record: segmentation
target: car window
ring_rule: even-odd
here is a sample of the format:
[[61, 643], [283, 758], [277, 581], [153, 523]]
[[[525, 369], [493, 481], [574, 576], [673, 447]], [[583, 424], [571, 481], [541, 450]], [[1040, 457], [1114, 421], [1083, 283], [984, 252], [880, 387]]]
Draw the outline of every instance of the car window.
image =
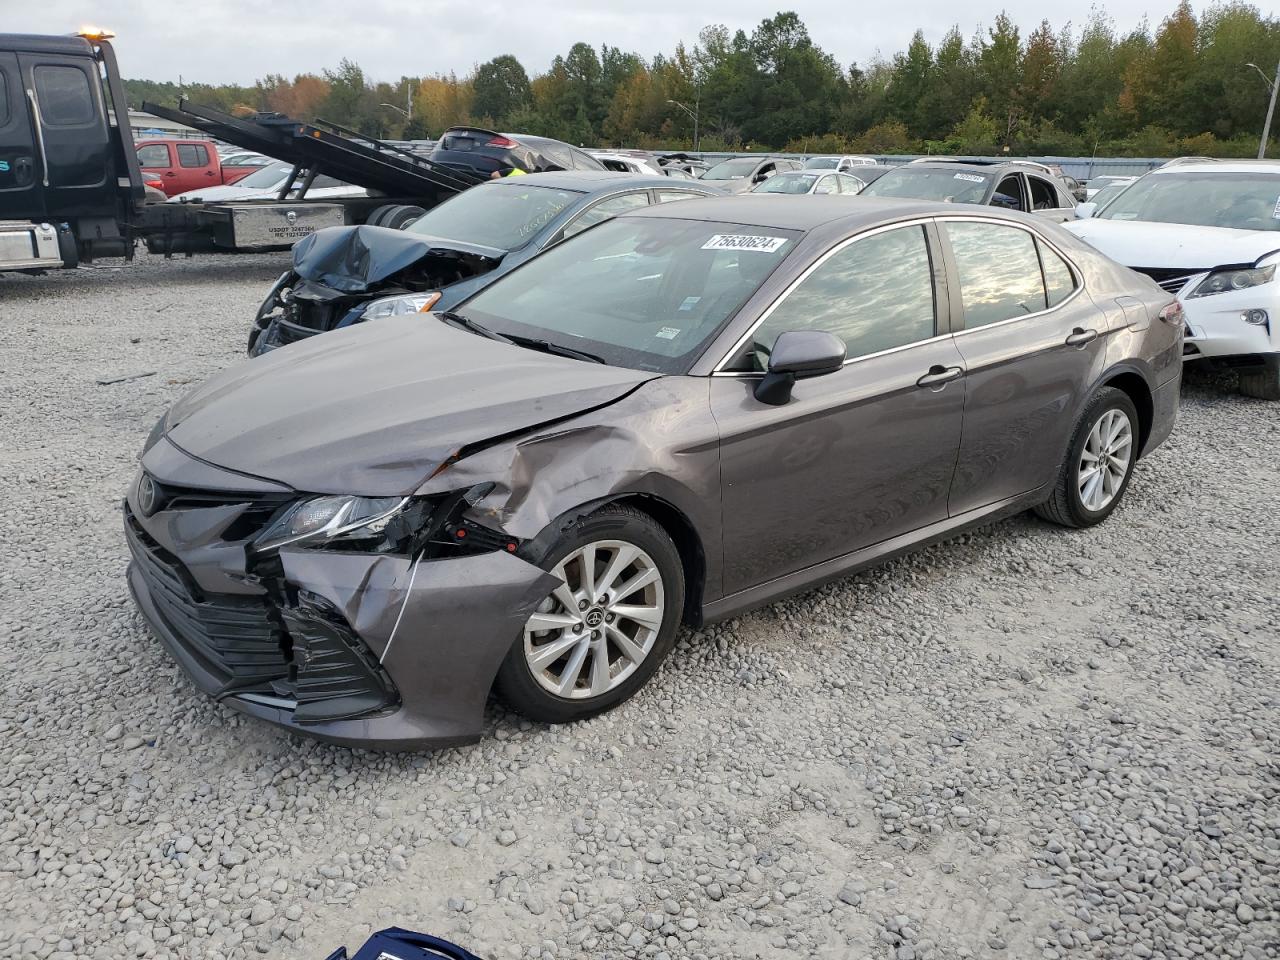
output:
[[565, 227], [562, 235], [566, 238], [600, 222], [618, 215], [628, 210], [649, 205], [648, 191], [638, 191], [623, 194], [601, 201], [588, 208]]
[[839, 188], [835, 176], [828, 175], [821, 178], [815, 186], [813, 190], [813, 194], [825, 195], [839, 193]]
[[949, 221], [944, 223], [958, 271], [964, 314], [964, 328], [970, 329], [1046, 310], [1045, 288], [1034, 239], [1030, 233], [1016, 227], [990, 223]]
[[[794, 230], [652, 216], [624, 216], [604, 222], [588, 232], [555, 245], [499, 279], [455, 309], [494, 330], [512, 336], [532, 337], [596, 354], [612, 364], [667, 373], [683, 372], [795, 247], [799, 234]], [[484, 185], [462, 194], [488, 191]]]
[[1017, 174], [1007, 176], [998, 184], [989, 203], [1002, 208], [1023, 211], [1027, 209], [1023, 194], [1022, 180]]
[[10, 110], [8, 100], [7, 83], [5, 73], [0, 69], [0, 127], [7, 125], [10, 118]]
[[923, 226], [908, 226], [886, 231], [853, 242], [826, 259], [780, 302], [755, 332], [753, 339], [754, 370], [765, 370], [769, 352], [780, 333], [796, 330], [828, 331], [844, 339], [849, 360], [933, 337], [936, 329], [934, 294], [930, 258]]
[[866, 185], [865, 181], [851, 175], [841, 175], [839, 178], [841, 192], [845, 194], [858, 194]]
[[807, 169], [835, 169], [842, 163], [837, 157], [814, 157], [806, 161], [802, 166]]
[[471, 188], [433, 208], [407, 228], [405, 232], [469, 242], [506, 250], [516, 249], [530, 241], [570, 205], [582, 199], [582, 193], [526, 184], [527, 177], [518, 177]]
[[868, 196], [894, 197], [976, 204], [983, 203], [990, 181], [990, 175], [966, 170], [901, 167], [888, 172], [869, 184], [862, 194]]
[[292, 171], [292, 165], [286, 164], [277, 164], [264, 167], [240, 180], [234, 185], [238, 188], [271, 189], [280, 186]]
[[[326, 188], [333, 188], [350, 186], [350, 184], [327, 175], [317, 175], [311, 185], [311, 189]], [[299, 183], [303, 182], [300, 177]]]
[[1051, 247], [1037, 240], [1037, 245], [1040, 255], [1047, 297], [1047, 307], [1053, 307], [1065, 300], [1074, 291], [1076, 284], [1074, 275], [1067, 263]]
[[543, 140], [536, 143], [535, 149], [553, 164], [566, 170], [574, 169], [574, 160], [571, 150], [567, 145], [551, 140]]
[[1044, 210], [1055, 209], [1060, 206], [1057, 191], [1053, 184], [1038, 176], [1028, 176], [1033, 210]]
[[47, 125], [76, 125], [91, 122], [95, 117], [94, 104], [88, 77], [84, 71], [76, 67], [53, 65], [39, 65], [34, 68], [34, 77], [41, 118]]
[[137, 149], [139, 167], [161, 168], [170, 166], [168, 146], [164, 144], [149, 144]]
[[674, 190], [660, 189], [656, 191], [657, 199], [657, 203], [662, 203], [703, 197], [703, 195], [686, 190]]
[[1177, 171], [1170, 173], [1153, 173], [1132, 182], [1095, 215], [1103, 219], [1173, 223], [1263, 231], [1280, 231], [1280, 217], [1275, 216], [1280, 203], [1280, 176], [1263, 168], [1255, 172]]
[[206, 147], [198, 144], [176, 144], [177, 150], [179, 165], [185, 168], [201, 168], [207, 166], [209, 162], [209, 155]]

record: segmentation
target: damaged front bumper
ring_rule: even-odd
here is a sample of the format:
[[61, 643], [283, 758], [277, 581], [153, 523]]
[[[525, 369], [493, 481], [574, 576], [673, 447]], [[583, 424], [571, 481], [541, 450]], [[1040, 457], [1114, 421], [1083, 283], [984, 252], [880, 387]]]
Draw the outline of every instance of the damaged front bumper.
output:
[[150, 497], [151, 514], [141, 509], [136, 481], [124, 505], [125, 534], [132, 556], [128, 577], [132, 595], [150, 627], [196, 686], [226, 705], [308, 736], [346, 745], [384, 749], [413, 749], [473, 743], [482, 733], [485, 702], [499, 666], [533, 608], [557, 583], [551, 575], [504, 551], [435, 560], [287, 547], [264, 569], [250, 569], [245, 532], [265, 521], [281, 502], [274, 494], [189, 491], [167, 477], [152, 477], [163, 494], [158, 509]]

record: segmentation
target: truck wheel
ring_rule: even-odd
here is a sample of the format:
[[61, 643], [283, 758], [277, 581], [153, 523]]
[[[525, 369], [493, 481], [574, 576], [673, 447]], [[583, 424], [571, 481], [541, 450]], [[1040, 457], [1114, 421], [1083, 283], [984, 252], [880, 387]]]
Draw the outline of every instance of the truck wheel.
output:
[[1239, 374], [1239, 390], [1242, 395], [1265, 400], [1280, 401], [1280, 355], [1274, 354], [1265, 357], [1262, 368]]
[[404, 205], [396, 207], [384, 217], [380, 225], [384, 227], [395, 229], [404, 229], [422, 217], [426, 212], [423, 208], [411, 205]]
[[365, 225], [376, 226], [381, 226], [382, 218], [392, 211], [396, 210], [399, 205], [389, 204], [374, 208], [366, 219]]

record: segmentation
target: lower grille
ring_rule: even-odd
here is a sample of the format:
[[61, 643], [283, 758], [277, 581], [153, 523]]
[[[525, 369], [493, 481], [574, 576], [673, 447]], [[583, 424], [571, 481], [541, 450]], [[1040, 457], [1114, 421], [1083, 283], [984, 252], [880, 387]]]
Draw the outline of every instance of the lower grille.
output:
[[1205, 271], [1195, 270], [1189, 272], [1184, 268], [1177, 269], [1134, 267], [1135, 271], [1150, 277], [1165, 291], [1176, 294], [1195, 276]]
[[273, 619], [267, 598], [217, 594], [202, 594], [180, 562], [153, 540], [125, 507], [125, 527], [128, 544], [158, 612], [173, 635], [219, 681], [218, 697], [237, 692], [269, 692], [272, 682], [288, 676], [290, 663], [286, 653], [287, 639], [278, 622]]

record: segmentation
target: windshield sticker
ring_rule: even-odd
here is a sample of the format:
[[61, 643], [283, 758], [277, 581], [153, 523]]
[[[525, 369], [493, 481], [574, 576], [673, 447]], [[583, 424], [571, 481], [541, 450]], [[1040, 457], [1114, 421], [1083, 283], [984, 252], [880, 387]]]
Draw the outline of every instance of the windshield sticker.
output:
[[955, 173], [954, 179], [968, 182], [979, 183], [985, 183], [985, 177], [979, 175], [964, 173]]
[[655, 336], [663, 339], [672, 340], [681, 333], [681, 329], [672, 327], [664, 327], [658, 331]]
[[763, 236], [737, 235], [715, 235], [702, 245], [702, 250], [738, 250], [769, 253], [775, 252], [787, 242], [787, 238]]
[[700, 302], [701, 298], [700, 296], [689, 296], [683, 301], [677, 311], [683, 312], [691, 310]]
[[1272, 218], [1280, 220], [1280, 198], [1278, 198], [1275, 206], [1272, 213]]

